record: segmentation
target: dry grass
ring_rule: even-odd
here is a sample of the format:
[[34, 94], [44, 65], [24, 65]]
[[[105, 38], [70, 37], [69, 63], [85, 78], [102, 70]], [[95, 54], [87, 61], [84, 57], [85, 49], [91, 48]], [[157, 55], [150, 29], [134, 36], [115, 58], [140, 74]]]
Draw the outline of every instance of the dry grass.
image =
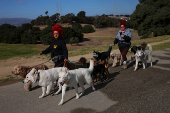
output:
[[32, 26], [35, 27], [39, 27], [40, 29], [41, 30], [42, 30], [47, 27], [49, 26], [47, 25], [41, 25], [37, 26]]

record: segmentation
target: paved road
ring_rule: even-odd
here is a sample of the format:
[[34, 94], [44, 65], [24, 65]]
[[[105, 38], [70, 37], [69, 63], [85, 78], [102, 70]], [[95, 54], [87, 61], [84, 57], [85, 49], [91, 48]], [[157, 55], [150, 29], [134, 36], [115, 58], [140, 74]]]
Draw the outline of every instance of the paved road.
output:
[[[65, 102], [63, 106], [57, 106], [61, 98], [61, 94], [53, 96], [49, 95], [42, 99], [37, 98], [42, 94], [41, 88], [34, 85], [32, 91], [26, 92], [23, 87], [24, 84], [20, 82], [15, 84], [0, 87], [0, 113], [39, 113], [37, 112], [46, 113], [105, 113], [163, 113], [170, 113], [170, 73], [169, 75], [170, 69], [170, 49], [159, 51], [153, 53], [154, 58], [153, 61], [154, 67], [148, 67], [144, 70], [140, 65], [139, 68], [135, 73], [131, 64], [129, 62], [128, 69], [124, 70], [121, 70], [120, 66], [113, 68], [111, 67], [109, 68], [110, 76], [109, 80], [108, 80], [103, 83], [96, 83], [95, 87], [98, 91], [92, 91], [91, 87], [85, 84], [86, 91], [84, 96], [77, 100], [75, 98], [75, 93], [74, 89], [66, 91]], [[81, 89], [78, 90], [81, 92]]]

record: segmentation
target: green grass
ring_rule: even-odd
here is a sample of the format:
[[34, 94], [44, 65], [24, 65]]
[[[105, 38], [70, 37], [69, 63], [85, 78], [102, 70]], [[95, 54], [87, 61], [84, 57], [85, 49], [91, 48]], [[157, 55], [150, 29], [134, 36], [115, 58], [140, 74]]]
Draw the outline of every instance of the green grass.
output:
[[[0, 43], [0, 60], [5, 59], [6, 59], [14, 57], [29, 57], [33, 55], [38, 55], [40, 51], [41, 51], [48, 47], [48, 45], [32, 45], [14, 44], [8, 44]], [[94, 51], [104, 51], [108, 50], [109, 46], [110, 45], [101, 46], [103, 45], [96, 45], [98, 46], [87, 47], [75, 49], [68, 49], [69, 55], [69, 57], [74, 56], [88, 54]], [[155, 42], [159, 42], [170, 39], [170, 35], [164, 35], [166, 36], [162, 36], [150, 38], [138, 40], [132, 41], [132, 46], [136, 45], [140, 45], [143, 42], [150, 43]], [[165, 43], [161, 44], [160, 44], [153, 46], [153, 51], [161, 50], [166, 48], [170, 48], [170, 42]], [[114, 39], [110, 37], [106, 38], [105, 37], [103, 38], [99, 38], [97, 39], [106, 40], [110, 40], [111, 44], [112, 43]], [[114, 49], [118, 49], [118, 44], [117, 44], [112, 48]], [[47, 57], [49, 57], [48, 55]]]
[[[88, 54], [91, 52], [96, 51], [105, 51], [109, 49], [109, 45], [105, 46], [104, 46], [98, 45], [100, 46], [88, 47], [76, 49], [70, 49], [68, 50], [69, 58], [70, 56], [74, 56]], [[112, 48], [114, 49], [118, 49], [118, 46], [117, 45]]]
[[153, 51], [163, 50], [167, 48], [170, 48], [170, 42], [165, 42], [167, 43], [164, 43], [152, 46]]
[[8, 44], [0, 43], [0, 59], [6, 59], [14, 57], [18, 57], [19, 55], [19, 57], [30, 56], [39, 54], [40, 51], [37, 50], [37, 46], [31, 45], [16, 44]]
[[165, 36], [161, 36], [149, 38], [143, 39], [132, 41], [132, 46], [139, 45], [143, 42], [149, 43], [158, 42], [159, 42], [170, 39], [170, 35], [163, 35]]
[[[77, 49], [70, 49], [69, 52], [69, 56], [71, 56], [82, 55], [87, 54], [94, 51], [94, 50], [97, 51], [104, 51], [108, 50], [109, 46], [110, 45], [105, 46], [97, 45], [99, 46], [89, 47], [88, 47], [80, 49], [81, 48]], [[170, 39], [170, 36], [168, 35], [164, 35], [166, 36], [162, 36], [150, 38], [138, 40], [132, 41], [132, 46], [139, 45], [143, 42], [149, 43], [158, 42], [159, 42]], [[103, 40], [109, 40], [109, 38], [112, 43], [114, 39], [109, 37], [108, 38], [104, 38], [103, 37]], [[118, 44], [117, 44], [112, 48], [114, 49], [118, 49]], [[98, 39], [101, 39], [101, 38], [98, 37]], [[158, 50], [162, 50], [160, 49], [162, 48], [158, 49]]]
[[5, 79], [0, 79], [0, 82], [6, 82], [10, 80], [14, 79], [16, 78], [11, 75], [7, 75]]

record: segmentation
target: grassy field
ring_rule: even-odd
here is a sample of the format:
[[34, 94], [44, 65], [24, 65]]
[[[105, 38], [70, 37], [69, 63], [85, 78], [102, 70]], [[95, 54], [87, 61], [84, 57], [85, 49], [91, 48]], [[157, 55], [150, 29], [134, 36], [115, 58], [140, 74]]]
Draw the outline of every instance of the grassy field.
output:
[[39, 48], [37, 46], [31, 45], [15, 44], [8, 44], [0, 43], [0, 54], [1, 52], [0, 57], [0, 59], [6, 59], [19, 56], [20, 57], [29, 56], [38, 54], [40, 51], [38, 51]]
[[[0, 43], [0, 60], [5, 59], [6, 59], [14, 57], [29, 57], [33, 55], [38, 55], [40, 51], [41, 51], [48, 47], [48, 45], [33, 45], [15, 44], [8, 44]], [[70, 49], [68, 47], [69, 55], [70, 57], [80, 55], [87, 54], [94, 51], [104, 51], [108, 50], [108, 45], [106, 44], [96, 45], [86, 46]], [[132, 41], [132, 46], [135, 45], [139, 45], [143, 42], [149, 43], [158, 42], [159, 42], [170, 39], [170, 35], [164, 35], [166, 36], [162, 36], [150, 38], [137, 40]], [[170, 48], [170, 42], [167, 42], [163, 44], [154, 45], [153, 47], [153, 51], [161, 50], [166, 48]], [[105, 41], [113, 42], [114, 39], [112, 38], [100, 38], [100, 40]], [[114, 49], [118, 49], [118, 47], [117, 45], [112, 48]], [[95, 40], [97, 40], [96, 38]]]
[[[34, 55], [38, 55], [40, 51], [41, 51], [48, 47], [50, 45], [33, 45], [15, 44], [8, 44], [0, 43], [0, 60], [6, 59], [14, 57], [21, 57], [28, 58]], [[89, 40], [94, 42], [100, 40], [104, 43], [102, 43], [98, 45], [89, 45], [85, 42], [82, 43], [85, 44], [85, 43], [88, 45], [77, 46], [73, 45], [75, 46], [68, 45], [68, 47], [69, 57], [74, 56], [87, 54], [91, 53], [95, 50], [96, 51], [104, 51], [108, 50], [108, 48], [109, 44], [113, 43], [114, 38], [110, 37], [95, 37], [95, 38], [91, 40]], [[139, 45], [143, 42], [150, 43], [157, 43], [157, 44], [152, 46], [154, 52], [155, 51], [162, 50], [168, 48], [170, 48], [170, 41], [165, 41], [170, 39], [170, 35], [164, 35], [166, 36], [162, 36], [150, 38], [137, 40], [133, 40], [132, 42], [132, 46], [135, 45]], [[11, 81], [12, 84], [12, 79], [14, 82], [19, 79], [9, 74], [7, 74], [5, 78], [0, 79], [0, 85], [4, 84], [5, 83], [9, 83], [6, 81]], [[114, 49], [118, 49], [118, 45], [117, 44], [112, 48]], [[133, 54], [129, 49], [128, 55], [132, 55]], [[50, 55], [50, 54], [48, 54], [47, 56], [49, 59]], [[164, 41], [164, 43], [158, 43], [161, 42]]]

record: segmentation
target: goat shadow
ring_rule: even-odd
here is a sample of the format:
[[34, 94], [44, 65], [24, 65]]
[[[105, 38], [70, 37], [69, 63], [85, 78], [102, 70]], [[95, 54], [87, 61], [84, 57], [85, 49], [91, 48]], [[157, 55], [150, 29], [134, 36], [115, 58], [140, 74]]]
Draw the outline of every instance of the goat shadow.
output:
[[35, 90], [42, 87], [38, 85], [34, 86], [34, 87], [29, 90], [31, 91]]
[[[95, 86], [96, 91], [105, 87], [109, 82], [113, 81], [115, 77], [119, 74], [121, 73], [119, 72], [113, 72], [115, 73], [110, 73], [109, 75], [109, 79], [105, 80], [102, 82], [99, 81], [99, 82], [94, 83], [94, 88]], [[93, 91], [92, 87], [88, 87], [87, 90], [86, 88], [84, 93], [80, 98], [83, 96], [85, 96], [93, 92]], [[67, 100], [62, 104], [64, 104], [70, 101], [75, 98], [77, 97], [75, 96], [74, 96], [68, 100]], [[80, 91], [79, 94], [81, 93]], [[67, 89], [68, 91], [68, 88]], [[74, 91], [74, 88], [73, 89]], [[61, 92], [60, 91], [60, 93], [61, 93]]]
[[[131, 62], [127, 65], [127, 69], [134, 66], [132, 65], [135, 65], [135, 62], [131, 61], [133, 62]], [[155, 60], [153, 63], [152, 61], [152, 65], [156, 65], [159, 61], [160, 60]], [[138, 69], [143, 68], [143, 64], [141, 63], [139, 64], [138, 65]], [[147, 67], [146, 68], [151, 66], [150, 62], [148, 63], [147, 61]]]

